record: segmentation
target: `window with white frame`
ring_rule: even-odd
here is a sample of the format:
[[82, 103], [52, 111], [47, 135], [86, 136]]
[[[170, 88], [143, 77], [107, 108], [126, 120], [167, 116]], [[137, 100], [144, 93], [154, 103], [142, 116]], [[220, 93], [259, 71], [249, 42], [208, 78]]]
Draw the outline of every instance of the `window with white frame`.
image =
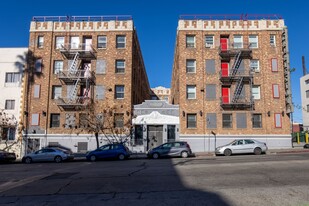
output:
[[186, 89], [187, 91], [187, 99], [196, 99], [196, 85], [187, 85]]
[[34, 96], [32, 97], [36, 98], [40, 98], [40, 85], [36, 84], [32, 87], [34, 88], [33, 91], [34, 89], [33, 93], [34, 91]]
[[59, 74], [62, 70], [63, 72], [63, 61], [61, 60], [55, 60], [54, 63], [54, 74]]
[[258, 36], [256, 35], [249, 35], [249, 48], [258, 48]]
[[282, 123], [281, 114], [279, 113], [275, 113], [275, 127], [277, 128], [281, 128], [282, 127]]
[[252, 88], [252, 93], [253, 99], [257, 100], [260, 99], [260, 85], [253, 85]]
[[116, 85], [115, 88], [115, 99], [124, 99], [124, 85]]
[[273, 98], [279, 98], [280, 97], [279, 90], [279, 85], [277, 84], [273, 84]]
[[186, 72], [189, 73], [195, 73], [196, 71], [196, 60], [191, 59], [187, 59], [186, 62]]
[[250, 67], [251, 71], [258, 72], [260, 71], [259, 64], [259, 60], [253, 59], [251, 60], [250, 61]]
[[97, 48], [106, 48], [107, 46], [107, 38], [104, 34], [103, 36], [98, 36], [98, 39]]
[[5, 141], [10, 140], [8, 141], [12, 140], [15, 140], [16, 130], [16, 128], [14, 127], [3, 127], [2, 130], [2, 134], [0, 134], [0, 141], [3, 140]]
[[15, 100], [6, 100], [5, 103], [5, 109], [8, 110], [14, 110], [15, 108]]
[[116, 38], [116, 48], [125, 48], [126, 46], [126, 36], [124, 35], [117, 35]]
[[214, 36], [212, 35], [206, 35], [205, 38], [205, 47], [208, 48], [214, 48]]
[[55, 48], [57, 49], [61, 49], [62, 47], [63, 45], [64, 47], [64, 39], [66, 39], [62, 36], [56, 36], [55, 39], [56, 37], [55, 44]]
[[195, 114], [187, 114], [187, 128], [196, 128], [197, 119], [197, 115]]
[[116, 65], [115, 72], [118, 73], [125, 73], [125, 60], [116, 60]]
[[193, 35], [186, 35], [186, 47], [189, 48], [194, 48], [195, 46], [195, 36]]
[[20, 82], [21, 78], [21, 74], [17, 72], [9, 72], [5, 73], [5, 83], [15, 83]]
[[39, 124], [39, 118], [40, 120], [39, 116], [41, 116], [37, 113], [33, 114], [31, 116], [31, 125], [34, 126], [38, 126]]
[[60, 86], [52, 86], [52, 99], [57, 99], [62, 97], [62, 87]]
[[276, 39], [274, 34], [270, 34], [270, 46], [271, 46], [275, 47], [276, 45]]
[[240, 35], [234, 35], [234, 42], [233, 47], [236, 48], [243, 48], [243, 37]]
[[43, 48], [44, 44], [44, 36], [38, 36], [37, 43], [37, 47], [39, 48]]

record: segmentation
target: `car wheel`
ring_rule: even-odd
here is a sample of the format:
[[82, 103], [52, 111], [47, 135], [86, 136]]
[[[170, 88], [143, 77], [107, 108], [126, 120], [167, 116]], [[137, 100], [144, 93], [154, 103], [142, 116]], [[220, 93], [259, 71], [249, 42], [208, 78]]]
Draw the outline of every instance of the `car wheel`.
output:
[[187, 158], [188, 156], [188, 152], [184, 151], [181, 153], [181, 157], [183, 158]]
[[28, 157], [26, 157], [24, 161], [27, 165], [28, 164], [32, 163], [32, 158]]
[[95, 155], [91, 155], [89, 159], [90, 159], [90, 161], [94, 162], [94, 161], [98, 160], [97, 159]]
[[153, 155], [152, 153], [152, 158], [154, 159], [158, 159], [159, 158], [159, 154], [158, 153], [154, 153]]
[[254, 154], [257, 155], [261, 155], [262, 151], [260, 147], [259, 149], [258, 147], [254, 149]]
[[225, 149], [224, 152], [225, 157], [226, 156], [230, 156], [232, 153], [233, 152], [229, 149]]
[[124, 160], [125, 159], [125, 155], [123, 154], [119, 154], [118, 157], [119, 160]]
[[56, 156], [54, 159], [55, 162], [58, 163], [62, 162], [62, 157], [60, 156]]

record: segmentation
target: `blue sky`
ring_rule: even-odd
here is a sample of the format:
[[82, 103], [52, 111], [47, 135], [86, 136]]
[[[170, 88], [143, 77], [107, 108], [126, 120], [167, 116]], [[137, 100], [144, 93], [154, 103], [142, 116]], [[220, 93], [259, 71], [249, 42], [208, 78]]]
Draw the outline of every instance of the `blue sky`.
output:
[[295, 105], [294, 122], [302, 122], [301, 110], [299, 106], [301, 102], [299, 91], [299, 79], [302, 75], [302, 68], [301, 57], [304, 55], [307, 59], [307, 67], [309, 71], [309, 43], [305, 40], [306, 36], [309, 32], [309, 2], [305, 0], [224, 0], [217, 1], [207, 0], [100, 0], [53, 0], [49, 1], [35, 0], [24, 1], [20, 0], [11, 0], [1, 2], [2, 10], [0, 14], [1, 19], [0, 23], [1, 33], [0, 47], [28, 47], [29, 27], [32, 16], [63, 16], [67, 15], [74, 16], [120, 15], [132, 15], [139, 39], [147, 72], [151, 87], [161, 86], [170, 87], [176, 32], [178, 19], [180, 14], [279, 14], [284, 18], [289, 30], [289, 40], [291, 68], [297, 68], [292, 74], [291, 84], [292, 82], [293, 101]]

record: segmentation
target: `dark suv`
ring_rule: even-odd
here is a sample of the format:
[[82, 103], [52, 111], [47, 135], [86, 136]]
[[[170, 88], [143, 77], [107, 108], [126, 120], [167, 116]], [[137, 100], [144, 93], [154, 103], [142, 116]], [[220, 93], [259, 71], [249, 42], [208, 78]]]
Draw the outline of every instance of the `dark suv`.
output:
[[171, 142], [165, 143], [159, 146], [149, 150], [146, 155], [150, 158], [157, 159], [161, 157], [179, 157], [186, 158], [193, 155], [190, 147], [188, 143], [183, 141], [179, 141], [175, 142]]
[[115, 144], [110, 144], [104, 145], [97, 149], [88, 153], [87, 154], [86, 156], [87, 160], [91, 161], [95, 161], [99, 159], [116, 159], [123, 160], [129, 158], [131, 153], [129, 149], [124, 145], [120, 143], [113, 143]]

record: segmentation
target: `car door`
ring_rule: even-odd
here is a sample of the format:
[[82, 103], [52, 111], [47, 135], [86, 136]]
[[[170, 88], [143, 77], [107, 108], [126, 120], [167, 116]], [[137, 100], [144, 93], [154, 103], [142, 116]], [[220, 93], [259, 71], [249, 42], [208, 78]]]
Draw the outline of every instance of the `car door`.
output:
[[177, 142], [173, 143], [172, 142], [172, 146], [169, 152], [169, 156], [179, 156], [181, 152], [181, 143]]
[[121, 146], [117, 144], [113, 144], [115, 145], [111, 145], [110, 156], [112, 158], [117, 158], [118, 156], [121, 152]]
[[244, 140], [246, 153], [253, 153], [255, 146], [255, 142], [251, 140]]
[[104, 146], [103, 146], [98, 149], [99, 151], [97, 152], [97, 156], [102, 159], [109, 158], [111, 157], [111, 153], [110, 155], [111, 149], [111, 145], [106, 145]]
[[169, 156], [171, 152], [172, 144], [173, 143], [166, 143], [162, 145], [160, 151], [161, 149], [160, 156]]
[[44, 149], [40, 150], [39, 150], [34, 153], [33, 154], [32, 156], [31, 154], [32, 161], [44, 161], [44, 155], [43, 151]]
[[238, 153], [242, 153], [243, 147], [243, 140], [239, 140], [235, 141], [234, 143], [232, 143], [231, 147], [232, 153], [236, 154]]

